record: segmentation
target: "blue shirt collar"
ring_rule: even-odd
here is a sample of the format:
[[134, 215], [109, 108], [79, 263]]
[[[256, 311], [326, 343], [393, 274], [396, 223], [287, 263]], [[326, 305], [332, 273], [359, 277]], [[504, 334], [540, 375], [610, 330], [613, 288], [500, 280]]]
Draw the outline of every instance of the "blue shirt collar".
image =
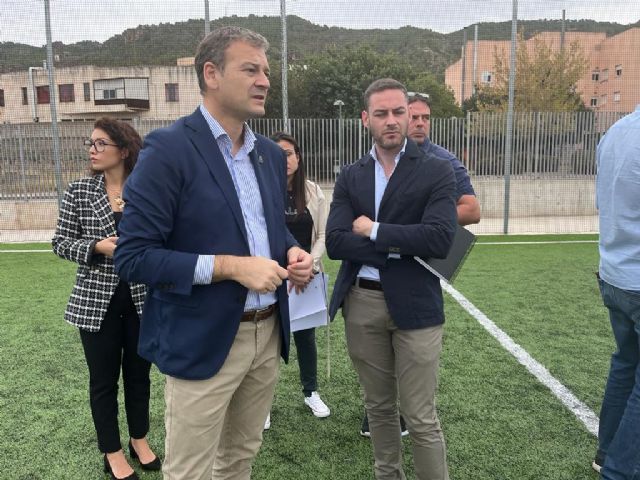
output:
[[[224, 139], [220, 137], [226, 137], [230, 142], [231, 140], [228, 134], [220, 124], [210, 113], [202, 103], [199, 108], [207, 123], [215, 139], [218, 141]], [[255, 145], [256, 137], [254, 133], [246, 122], [244, 124], [243, 131], [244, 137], [242, 150], [248, 152], [252, 151]]]
[[[395, 157], [394, 160], [396, 167], [400, 158], [404, 155], [407, 143], [407, 141], [406, 136], [403, 145], [401, 149]], [[377, 163], [379, 163], [375, 147], [375, 142], [370, 152], [370, 154], [376, 162]]]

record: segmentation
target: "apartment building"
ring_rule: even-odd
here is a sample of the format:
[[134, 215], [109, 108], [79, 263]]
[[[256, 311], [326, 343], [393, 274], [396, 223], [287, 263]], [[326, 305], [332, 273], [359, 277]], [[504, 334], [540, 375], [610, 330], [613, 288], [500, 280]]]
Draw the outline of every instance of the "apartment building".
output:
[[[632, 28], [608, 38], [605, 33], [565, 32], [565, 46], [578, 41], [590, 64], [584, 76], [576, 85], [586, 107], [600, 111], [625, 112], [633, 111], [640, 101], [640, 28]], [[462, 58], [447, 68], [445, 74], [445, 82], [454, 92], [456, 100], [460, 104], [463, 99], [463, 82], [464, 84], [464, 99], [471, 97], [474, 85], [490, 84], [494, 82], [495, 54], [508, 60], [510, 53], [510, 41], [478, 41], [477, 53], [474, 52], [474, 41], [468, 41], [465, 48], [464, 83]], [[527, 49], [533, 49], [536, 38], [545, 42], [552, 50], [557, 51], [561, 48], [561, 32], [542, 32], [524, 42]]]
[[169, 120], [191, 113], [201, 101], [197, 80], [192, 58], [178, 59], [177, 66], [119, 67], [110, 68], [91, 66], [80, 66], [55, 69], [55, 92], [50, 91], [47, 69], [40, 67], [32, 67], [25, 71], [0, 74], [0, 123], [51, 122], [50, 104], [51, 98], [55, 94], [58, 121], [92, 120], [104, 115], [108, 115], [123, 119], [142, 118]]

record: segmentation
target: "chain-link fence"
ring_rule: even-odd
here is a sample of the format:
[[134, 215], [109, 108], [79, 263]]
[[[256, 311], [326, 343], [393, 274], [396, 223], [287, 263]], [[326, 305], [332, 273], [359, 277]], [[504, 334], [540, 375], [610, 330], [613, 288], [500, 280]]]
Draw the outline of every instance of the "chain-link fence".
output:
[[[497, 52], [509, 45], [512, 1], [493, 2], [491, 17], [486, 8], [475, 11], [462, 1], [430, 6], [429, 15], [420, 15], [428, 6], [423, 2], [403, 0], [392, 8], [382, 2], [359, 0], [354, 2], [291, 0], [221, 2], [164, 0], [85, 2], [80, 5], [58, 0], [51, 2], [51, 49], [46, 49], [44, 6], [50, 2], [11, 2], [15, 18], [0, 29], [0, 240], [46, 238], [54, 227], [61, 187], [88, 172], [88, 154], [81, 141], [90, 135], [94, 119], [106, 115], [130, 121], [142, 135], [193, 111], [201, 102], [192, 56], [207, 27], [205, 7], [210, 6], [210, 29], [226, 24], [241, 25], [262, 33], [270, 42], [271, 87], [265, 118], [251, 120], [254, 130], [265, 135], [288, 129], [301, 142], [308, 175], [330, 191], [341, 166], [357, 160], [371, 148], [371, 140], [358, 117], [364, 89], [374, 79], [389, 75], [405, 83], [410, 90], [428, 92], [431, 98], [431, 139], [456, 154], [466, 166], [483, 209], [481, 224], [471, 227], [477, 232], [501, 233], [508, 214], [509, 232], [575, 232], [598, 231], [594, 189], [596, 144], [608, 127], [640, 100], [640, 61], [634, 53], [640, 49], [640, 28], [610, 23], [521, 20], [522, 37], [547, 40], [551, 52], [561, 52], [569, 42], [578, 41], [586, 59], [582, 73], [569, 92], [577, 102], [572, 111], [527, 111], [517, 103], [509, 133], [506, 111], [479, 108], [489, 87], [498, 85], [499, 70]], [[523, 11], [541, 11], [544, 2], [520, 1]], [[110, 11], [129, 11], [126, 22]], [[508, 171], [506, 141], [512, 138]], [[544, 78], [531, 66], [530, 78]], [[521, 81], [515, 93], [530, 87]], [[471, 27], [478, 24], [473, 41]], [[478, 23], [498, 19], [503, 23]], [[550, 110], [557, 104], [548, 100]]]

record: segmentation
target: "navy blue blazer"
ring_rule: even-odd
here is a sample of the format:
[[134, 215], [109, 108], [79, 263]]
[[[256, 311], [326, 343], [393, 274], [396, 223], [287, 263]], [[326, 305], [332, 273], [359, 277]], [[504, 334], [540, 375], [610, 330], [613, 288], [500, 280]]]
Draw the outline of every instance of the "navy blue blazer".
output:
[[[342, 260], [329, 307], [330, 317], [334, 317], [353, 284], [362, 265], [366, 264], [379, 269], [385, 299], [390, 314], [399, 329], [417, 329], [444, 323], [442, 294], [438, 278], [419, 264], [413, 257], [445, 258], [453, 241], [457, 223], [455, 178], [450, 162], [432, 155], [426, 155], [409, 139], [404, 154], [400, 159], [389, 181], [380, 205], [378, 217], [379, 226], [376, 241], [352, 233], [352, 221], [362, 215], [375, 219], [375, 187], [374, 158], [368, 154], [355, 163], [344, 167], [336, 182], [326, 229], [326, 247], [329, 258]], [[401, 255], [399, 259], [389, 258], [389, 253]]]
[[[148, 290], [141, 326], [139, 344], [139, 355], [156, 364], [161, 372], [175, 377], [187, 379], [205, 379], [214, 376], [224, 363], [238, 330], [248, 290], [236, 281], [225, 281], [207, 285], [192, 285], [198, 254], [221, 254], [248, 256], [250, 252], [243, 216], [230, 172], [209, 127], [200, 111], [196, 110], [192, 115], [180, 119], [167, 128], [154, 131], [147, 135], [135, 169], [127, 180], [124, 192], [125, 206], [114, 260], [116, 269], [121, 278], [148, 285]], [[256, 145], [250, 155], [261, 193], [272, 258], [286, 269], [288, 248], [297, 244], [285, 225], [286, 159], [281, 148], [265, 137], [258, 135]], [[286, 287], [284, 283], [276, 292], [279, 303], [283, 358], [287, 361], [290, 329]]]

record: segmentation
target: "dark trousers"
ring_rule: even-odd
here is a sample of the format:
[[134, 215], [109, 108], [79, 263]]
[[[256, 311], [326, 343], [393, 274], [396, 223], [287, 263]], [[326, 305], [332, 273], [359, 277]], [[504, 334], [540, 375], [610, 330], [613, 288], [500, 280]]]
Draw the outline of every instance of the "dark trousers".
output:
[[317, 352], [315, 336], [315, 328], [293, 332], [297, 352], [297, 356], [300, 373], [300, 378], [303, 388], [304, 396], [311, 396], [311, 392], [317, 391]]
[[104, 453], [116, 452], [121, 449], [120, 436], [118, 424], [118, 403], [117, 398], [120, 373], [122, 367], [125, 407], [130, 437], [138, 439], [145, 437], [149, 429], [150, 363], [139, 356], [137, 350], [140, 322], [126, 284], [121, 282], [112, 299], [99, 332], [79, 331], [89, 371], [90, 383], [90, 403], [100, 451]]

